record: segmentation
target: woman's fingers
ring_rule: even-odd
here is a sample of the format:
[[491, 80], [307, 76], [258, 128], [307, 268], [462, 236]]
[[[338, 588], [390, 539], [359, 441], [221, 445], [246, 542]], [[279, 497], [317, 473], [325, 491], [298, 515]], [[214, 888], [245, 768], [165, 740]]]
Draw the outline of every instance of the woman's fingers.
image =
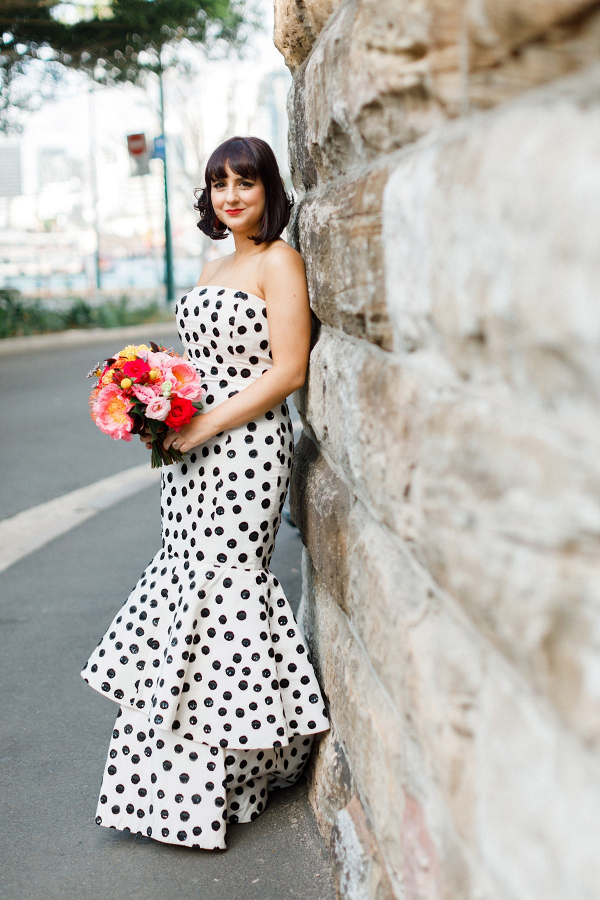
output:
[[164, 443], [165, 450], [171, 447], [182, 452], [186, 452], [188, 448], [188, 442], [183, 431], [183, 429], [179, 432], [174, 431], [173, 429], [169, 429], [165, 438]]
[[152, 436], [149, 430], [146, 429], [139, 434], [140, 439], [145, 445], [147, 449], [152, 449]]

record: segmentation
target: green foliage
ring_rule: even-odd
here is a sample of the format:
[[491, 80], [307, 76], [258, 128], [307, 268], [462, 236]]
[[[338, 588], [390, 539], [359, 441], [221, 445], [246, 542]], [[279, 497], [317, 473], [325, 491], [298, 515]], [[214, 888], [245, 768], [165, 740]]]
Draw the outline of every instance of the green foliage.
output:
[[38, 300], [26, 302], [17, 291], [12, 289], [0, 289], [0, 338], [19, 336], [60, 331], [75, 328], [86, 328], [99, 327], [106, 328], [160, 321], [162, 317], [161, 311], [156, 301], [143, 307], [131, 307], [130, 302], [126, 296], [122, 296], [118, 301], [109, 300], [95, 307], [82, 299], [75, 299], [66, 309], [48, 309]]
[[[220, 42], [228, 46], [239, 46], [244, 42], [245, 5], [249, 0], [104, 0], [95, 4], [93, 17], [68, 24], [54, 7], [60, 6], [62, 12], [70, 0], [0, 0], [0, 130], [11, 125], [11, 108], [33, 108], [39, 99], [51, 94], [52, 86], [65, 66], [86, 71], [103, 84], [144, 81], [147, 72], [166, 64], [161, 52], [165, 44], [173, 48], [185, 41], [210, 47]], [[25, 84], [24, 74], [30, 74], [31, 85]]]

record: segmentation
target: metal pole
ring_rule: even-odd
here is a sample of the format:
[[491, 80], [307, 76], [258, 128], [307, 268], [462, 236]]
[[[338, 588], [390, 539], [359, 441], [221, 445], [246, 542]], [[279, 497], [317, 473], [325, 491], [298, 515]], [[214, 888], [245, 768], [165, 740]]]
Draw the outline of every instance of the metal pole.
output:
[[163, 171], [164, 175], [165, 215], [165, 280], [166, 298], [167, 302], [173, 302], [175, 297], [172, 240], [168, 198], [168, 174], [164, 106], [163, 71], [162, 65], [158, 72], [159, 76], [160, 94], [160, 119], [164, 145]]
[[100, 238], [98, 208], [97, 174], [96, 167], [96, 139], [95, 116], [94, 89], [95, 86], [93, 82], [90, 87], [89, 96], [89, 134], [91, 181], [92, 194], [93, 224], [96, 236], [96, 247], [94, 255], [95, 271], [95, 280], [96, 288], [99, 292], [101, 288], [100, 255], [99, 251], [100, 245]]

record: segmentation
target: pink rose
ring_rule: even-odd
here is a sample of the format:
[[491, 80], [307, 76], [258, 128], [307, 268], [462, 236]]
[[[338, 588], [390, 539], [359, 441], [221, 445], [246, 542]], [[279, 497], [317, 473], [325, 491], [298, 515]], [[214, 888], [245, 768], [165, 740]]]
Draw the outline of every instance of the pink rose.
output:
[[148, 403], [145, 414], [147, 418], [149, 418], [160, 421], [164, 421], [170, 412], [171, 406], [170, 400], [162, 396], [156, 396]]
[[157, 389], [150, 385], [144, 385], [134, 384], [131, 389], [136, 398], [142, 402], [148, 404], [157, 396]]
[[147, 361], [151, 369], [158, 369], [163, 373], [169, 370], [172, 366], [178, 362], [179, 357], [174, 357], [164, 352], [160, 351], [158, 352], [148, 352], [147, 357]]
[[131, 432], [133, 425], [133, 421], [127, 413], [132, 405], [131, 401], [127, 398], [116, 384], [109, 384], [102, 388], [93, 405], [93, 414], [95, 422], [101, 430], [115, 440], [120, 439], [131, 441]]
[[172, 366], [170, 374], [170, 379], [175, 378], [175, 383], [173, 389], [173, 393], [182, 398], [190, 400], [198, 400], [203, 393], [199, 374], [195, 368], [189, 363], [185, 361], [181, 361]]

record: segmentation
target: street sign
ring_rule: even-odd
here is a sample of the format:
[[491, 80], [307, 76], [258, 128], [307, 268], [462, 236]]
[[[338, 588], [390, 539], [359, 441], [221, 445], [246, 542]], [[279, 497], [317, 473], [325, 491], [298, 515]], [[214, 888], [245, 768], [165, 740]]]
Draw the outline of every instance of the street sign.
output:
[[135, 134], [127, 135], [127, 142], [129, 155], [131, 163], [131, 175], [138, 176], [149, 174], [149, 156], [144, 132]]
[[163, 135], [159, 135], [158, 137], [155, 137], [153, 142], [154, 146], [154, 150], [151, 158], [160, 159], [164, 162], [166, 154], [165, 139]]

